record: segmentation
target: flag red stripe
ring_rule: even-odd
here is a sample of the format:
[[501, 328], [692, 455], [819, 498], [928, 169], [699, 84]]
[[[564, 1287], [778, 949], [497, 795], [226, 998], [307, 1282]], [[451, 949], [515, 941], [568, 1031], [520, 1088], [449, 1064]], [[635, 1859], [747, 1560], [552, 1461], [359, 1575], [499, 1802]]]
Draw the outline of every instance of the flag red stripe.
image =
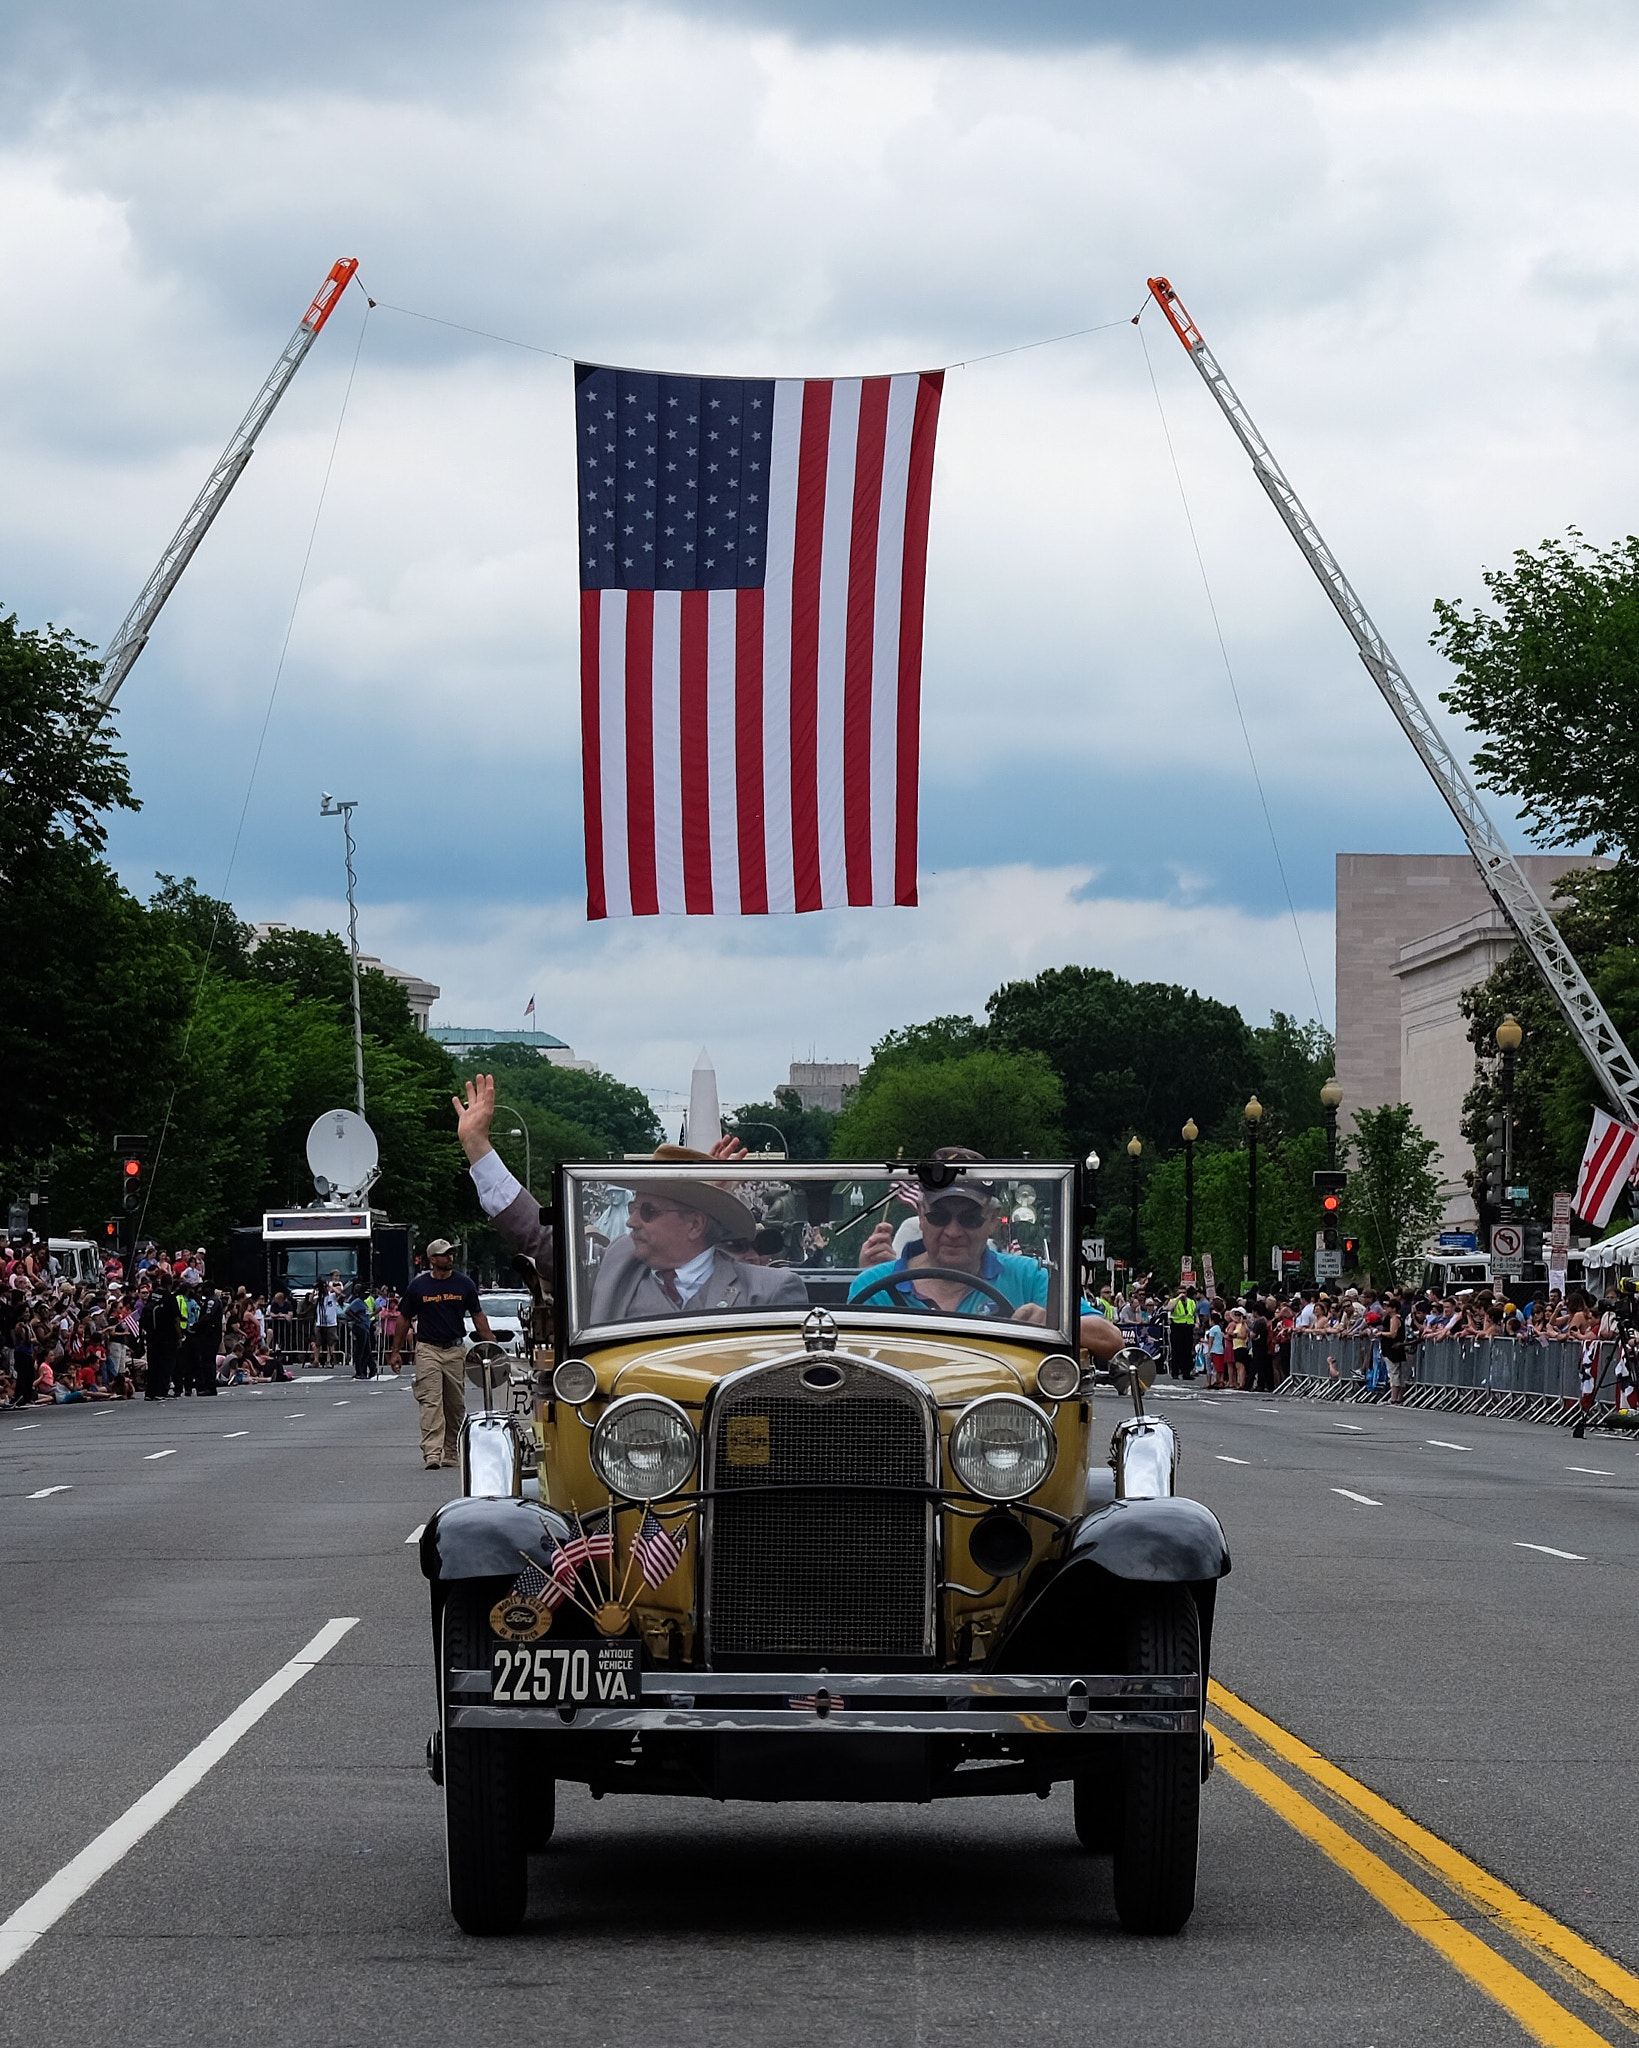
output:
[[658, 914], [655, 844], [653, 732], [653, 591], [631, 590], [627, 596], [625, 685], [627, 820], [631, 908], [634, 915]]
[[737, 591], [735, 682], [736, 744], [736, 802], [741, 913], [766, 914], [768, 907], [765, 829], [763, 694], [764, 593], [760, 588]]
[[589, 590], [581, 592], [581, 711], [583, 750], [583, 798], [588, 920], [608, 917], [603, 858], [603, 824], [599, 681], [601, 591]]
[[790, 767], [795, 908], [799, 913], [821, 908], [822, 894], [819, 860], [817, 699], [821, 572], [832, 384], [818, 379], [805, 384], [799, 455], [795, 521], [791, 633], [791, 716]]
[[882, 377], [862, 380], [856, 444], [845, 651], [843, 745], [844, 839], [848, 902], [855, 906], [872, 902], [871, 831], [871, 724], [878, 540], [890, 379]]
[[682, 849], [686, 914], [710, 914], [713, 909], [708, 711], [708, 613], [709, 591], [685, 591], [680, 598], [680, 740]]
[[926, 568], [934, 444], [944, 372], [924, 373], [919, 382], [910, 451], [904, 536], [898, 688], [895, 904], [917, 904], [917, 860], [920, 686]]

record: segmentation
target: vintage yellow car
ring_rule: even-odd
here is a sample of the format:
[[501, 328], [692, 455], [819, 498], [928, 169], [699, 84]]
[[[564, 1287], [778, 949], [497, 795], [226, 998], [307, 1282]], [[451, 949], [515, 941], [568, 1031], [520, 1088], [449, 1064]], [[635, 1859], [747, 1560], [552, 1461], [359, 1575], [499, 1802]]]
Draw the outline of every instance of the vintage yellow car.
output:
[[1212, 1760], [1202, 1718], [1217, 1582], [1230, 1568], [1224, 1532], [1206, 1507], [1176, 1495], [1177, 1439], [1142, 1403], [1153, 1369], [1144, 1354], [1113, 1349], [1082, 1300], [1077, 1168], [1069, 1164], [938, 1159], [894, 1166], [661, 1160], [564, 1166], [555, 1191], [550, 1354], [542, 1347], [533, 1423], [500, 1412], [468, 1419], [462, 1492], [427, 1523], [419, 1556], [430, 1585], [441, 1714], [428, 1762], [444, 1793], [451, 1911], [469, 1934], [514, 1930], [527, 1910], [529, 1858], [550, 1839], [558, 1780], [619, 1792], [756, 1800], [915, 1801], [1073, 1790], [1074, 1828], [1087, 1850], [1112, 1856], [1116, 1910], [1133, 1932], [1175, 1933], [1193, 1910], [1201, 1788]]

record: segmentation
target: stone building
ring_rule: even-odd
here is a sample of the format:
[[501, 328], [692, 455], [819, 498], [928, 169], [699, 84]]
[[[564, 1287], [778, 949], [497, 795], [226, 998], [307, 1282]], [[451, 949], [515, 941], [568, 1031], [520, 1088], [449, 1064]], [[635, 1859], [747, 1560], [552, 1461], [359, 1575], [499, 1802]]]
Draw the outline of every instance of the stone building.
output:
[[835, 1113], [843, 1108], [846, 1096], [859, 1085], [861, 1069], [857, 1062], [809, 1062], [791, 1062], [788, 1086], [796, 1092], [803, 1107], [823, 1109]]
[[[1463, 991], [1482, 981], [1518, 943], [1486, 890], [1472, 857], [1465, 855], [1339, 854], [1336, 869], [1336, 1074], [1343, 1091], [1340, 1128], [1348, 1130], [1354, 1110], [1405, 1100], [1425, 1134], [1437, 1142], [1447, 1228], [1471, 1228], [1478, 1219], [1463, 1175], [1474, 1163], [1460, 1130], [1463, 1101], [1474, 1078], [1475, 1061], [1458, 1003]], [[1538, 893], [1551, 902], [1560, 878], [1571, 870], [1596, 865], [1587, 855], [1524, 855], [1520, 862]]]

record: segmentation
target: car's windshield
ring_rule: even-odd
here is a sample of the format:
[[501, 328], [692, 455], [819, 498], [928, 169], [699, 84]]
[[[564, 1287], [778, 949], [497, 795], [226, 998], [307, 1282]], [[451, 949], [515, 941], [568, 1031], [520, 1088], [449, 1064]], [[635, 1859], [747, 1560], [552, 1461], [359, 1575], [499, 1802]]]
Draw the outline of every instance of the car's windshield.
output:
[[572, 1325], [577, 1331], [674, 1317], [802, 1315], [814, 1306], [899, 1323], [939, 1316], [1018, 1323], [1064, 1337], [1076, 1304], [1063, 1283], [1071, 1252], [1074, 1168], [1007, 1161], [968, 1163], [943, 1187], [924, 1184], [913, 1172], [845, 1165], [699, 1165], [643, 1162], [616, 1167], [566, 1167], [566, 1249]]

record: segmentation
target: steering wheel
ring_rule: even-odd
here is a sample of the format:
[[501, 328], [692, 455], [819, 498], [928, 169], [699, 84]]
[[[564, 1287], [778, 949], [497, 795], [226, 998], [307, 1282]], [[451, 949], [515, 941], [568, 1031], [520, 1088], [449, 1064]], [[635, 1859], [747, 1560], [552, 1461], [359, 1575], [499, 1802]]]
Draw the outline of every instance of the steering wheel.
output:
[[971, 1291], [979, 1291], [988, 1297], [1005, 1317], [1011, 1318], [1017, 1305], [997, 1288], [978, 1275], [935, 1266], [921, 1266], [891, 1273], [871, 1282], [851, 1298], [850, 1305], [857, 1305], [872, 1295], [886, 1290], [902, 1288], [918, 1279], [931, 1279], [962, 1283]]

